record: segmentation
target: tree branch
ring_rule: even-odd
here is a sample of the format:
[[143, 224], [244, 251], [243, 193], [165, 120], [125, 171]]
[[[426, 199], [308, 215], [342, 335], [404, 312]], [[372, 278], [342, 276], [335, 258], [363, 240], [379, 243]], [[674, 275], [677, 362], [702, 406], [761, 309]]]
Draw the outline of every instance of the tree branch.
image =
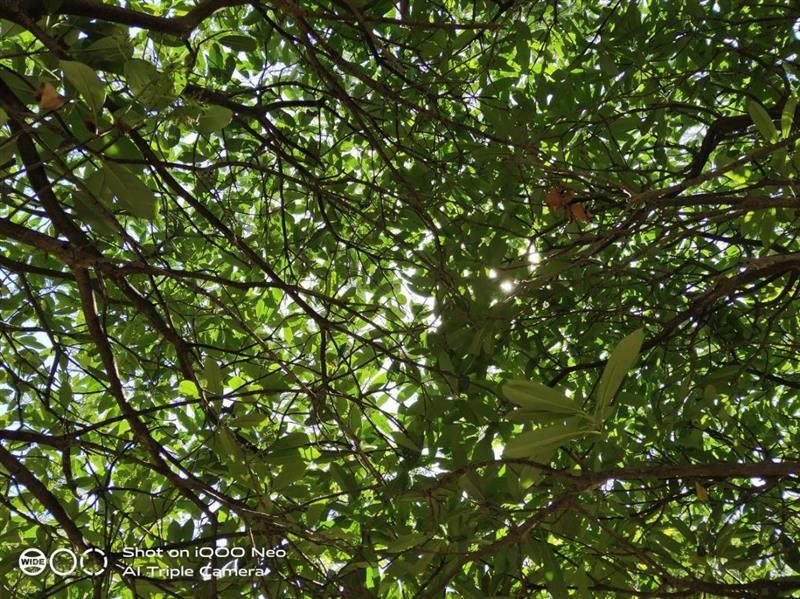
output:
[[86, 550], [89, 546], [84, 539], [82, 534], [72, 519], [67, 513], [58, 500], [43, 483], [39, 481], [25, 465], [0, 443], [0, 462], [14, 479], [24, 485], [55, 519], [63, 529], [72, 544], [82, 550]]

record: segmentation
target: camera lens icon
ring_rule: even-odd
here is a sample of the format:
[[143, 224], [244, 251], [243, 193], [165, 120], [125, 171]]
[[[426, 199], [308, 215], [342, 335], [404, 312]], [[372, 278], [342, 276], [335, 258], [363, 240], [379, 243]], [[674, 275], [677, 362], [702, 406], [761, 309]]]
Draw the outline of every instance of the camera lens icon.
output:
[[91, 576], [96, 576], [105, 571], [108, 566], [108, 558], [103, 551], [97, 548], [90, 548], [78, 554], [68, 548], [58, 548], [51, 552], [49, 556], [37, 548], [28, 548], [21, 553], [18, 559], [18, 566], [23, 573], [29, 576], [37, 576], [41, 574], [49, 567], [50, 571], [59, 576], [70, 576], [78, 570], [82, 573]]
[[[108, 558], [103, 551], [97, 548], [89, 548], [80, 555], [79, 562], [82, 571], [89, 576], [96, 576], [105, 571], [108, 566]], [[98, 563], [93, 563], [92, 560], [86, 558], [93, 553], [100, 557]]]
[[21, 553], [18, 559], [18, 566], [23, 573], [29, 576], [36, 576], [42, 573], [46, 568], [48, 564], [47, 556], [42, 551], [37, 548], [28, 548]]

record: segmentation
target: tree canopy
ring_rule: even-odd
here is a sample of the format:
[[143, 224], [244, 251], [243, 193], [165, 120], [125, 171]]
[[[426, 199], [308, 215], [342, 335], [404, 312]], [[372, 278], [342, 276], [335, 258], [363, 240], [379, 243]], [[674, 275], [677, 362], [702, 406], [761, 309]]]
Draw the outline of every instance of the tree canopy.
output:
[[[799, 396], [800, 178], [800, 11], [796, 3], [722, 0], [525, 2], [490, 0], [180, 1], [0, 0], [0, 556], [3, 596], [21, 597], [670, 597], [780, 597], [800, 590]], [[89, 557], [96, 569], [31, 576], [20, 570], [20, 553], [33, 546], [49, 556], [61, 547]], [[224, 552], [238, 547], [248, 553], [233, 563]], [[200, 568], [241, 568], [231, 576]]]

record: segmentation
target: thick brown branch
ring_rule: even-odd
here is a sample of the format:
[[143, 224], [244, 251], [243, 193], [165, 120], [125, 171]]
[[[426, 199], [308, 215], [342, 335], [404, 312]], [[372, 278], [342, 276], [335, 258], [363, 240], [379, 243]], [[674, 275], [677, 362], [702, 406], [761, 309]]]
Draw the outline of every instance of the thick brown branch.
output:
[[640, 480], [653, 479], [657, 480], [676, 479], [712, 479], [719, 478], [724, 479], [747, 478], [770, 478], [800, 475], [800, 461], [781, 462], [696, 464], [672, 464], [652, 466], [640, 466], [620, 468], [596, 473], [584, 473], [570, 478], [578, 482], [595, 484], [602, 483], [612, 480]]
[[[715, 283], [713, 287], [695, 298], [690, 306], [665, 323], [656, 335], [646, 340], [642, 347], [642, 351], [646, 351], [658, 345], [676, 333], [679, 328], [689, 319], [701, 317], [718, 301], [731, 296], [740, 291], [748, 284], [774, 276], [778, 276], [792, 272], [800, 272], [800, 253], [791, 253], [766, 257], [746, 262], [743, 273], [730, 277], [722, 277]], [[586, 362], [564, 368], [547, 383], [551, 386], [556, 385], [566, 376], [572, 372], [594, 368], [600, 368], [606, 364], [607, 360], [598, 360], [591, 362]]]
[[32, 265], [3, 256], [0, 256], [0, 267], [4, 268], [11, 272], [41, 275], [46, 277], [69, 280], [73, 278], [70, 273], [55, 270]]
[[[185, 38], [204, 20], [221, 8], [250, 4], [250, 0], [212, 0], [199, 4], [183, 16], [172, 18], [162, 17], [122, 7], [91, 0], [63, 0], [58, 6], [58, 14], [63, 15], [87, 17], [113, 23], [135, 27]], [[19, 2], [12, 0], [0, 0], [0, 17], [26, 26], [28, 18], [35, 20], [45, 13], [45, 3], [39, 0], [23, 0]], [[20, 22], [20, 14], [26, 18], [26, 22]]]
[[[736, 116], [723, 116], [714, 121], [708, 128], [700, 148], [687, 169], [687, 178], [692, 178], [700, 175], [711, 154], [720, 142], [727, 137], [744, 130], [753, 124], [751, 116], [745, 114]], [[775, 105], [768, 110], [768, 114], [774, 119], [779, 119], [787, 98], [785, 97]], [[800, 114], [800, 105], [795, 112], [794, 123]]]
[[687, 320], [701, 316], [710, 309], [712, 305], [721, 299], [729, 297], [747, 285], [760, 279], [793, 271], [800, 271], [800, 252], [791, 254], [771, 256], [751, 261], [743, 272], [734, 276], [719, 279], [712, 288], [694, 299], [690, 306], [665, 324], [657, 335], [645, 342], [643, 349], [654, 347], [670, 336]]
[[792, 145], [796, 140], [800, 139], [800, 131], [795, 131], [787, 137], [775, 143], [761, 147], [727, 164], [707, 173], [688, 178], [681, 182], [662, 189], [650, 190], [631, 195], [630, 201], [634, 204], [647, 204], [662, 198], [673, 198], [687, 189], [715, 179], [740, 167], [768, 157], [778, 150]]

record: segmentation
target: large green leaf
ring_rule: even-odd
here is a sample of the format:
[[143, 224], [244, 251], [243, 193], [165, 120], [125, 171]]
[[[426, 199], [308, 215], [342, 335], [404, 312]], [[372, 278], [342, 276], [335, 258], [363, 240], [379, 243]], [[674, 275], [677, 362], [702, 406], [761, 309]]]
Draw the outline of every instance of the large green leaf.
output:
[[790, 134], [792, 126], [794, 122], [795, 113], [797, 108], [797, 96], [793, 94], [787, 100], [782, 112], [781, 121], [781, 132], [783, 137], [786, 138]]
[[157, 199], [152, 191], [141, 179], [124, 165], [111, 162], [104, 162], [102, 171], [105, 183], [126, 210], [135, 216], [149, 220], [155, 219], [158, 211]]
[[212, 105], [199, 117], [197, 128], [202, 133], [211, 133], [222, 130], [231, 122], [233, 114], [230, 109], [222, 106]]
[[753, 122], [764, 139], [771, 144], [778, 140], [778, 132], [769, 114], [763, 106], [753, 100], [748, 100], [747, 105], [748, 112]]
[[535, 430], [519, 434], [506, 444], [504, 456], [510, 458], [529, 458], [538, 454], [541, 450], [561, 446], [569, 441], [588, 436], [600, 435], [599, 432], [586, 426], [571, 423], [569, 424], [560, 424], [543, 427]]
[[502, 386], [503, 394], [514, 404], [532, 411], [547, 413], [572, 415], [582, 413], [581, 408], [572, 400], [568, 398], [558, 391], [545, 385], [531, 381], [517, 380], [510, 380]]
[[644, 329], [638, 329], [621, 340], [612, 350], [602, 374], [597, 388], [595, 417], [601, 418], [605, 416], [607, 408], [613, 399], [628, 372], [636, 364], [644, 339]]
[[224, 381], [224, 374], [218, 363], [213, 358], [209, 356], [204, 361], [203, 373], [207, 381], [209, 391], [216, 395], [222, 395], [224, 388], [223, 379]]
[[217, 41], [221, 44], [236, 51], [249, 52], [256, 50], [257, 46], [256, 40], [251, 37], [239, 35], [228, 35], [221, 38]]
[[79, 92], [93, 111], [99, 115], [105, 102], [106, 94], [105, 85], [98, 76], [95, 70], [87, 65], [77, 61], [61, 60], [60, 65], [63, 72], [67, 79]]

